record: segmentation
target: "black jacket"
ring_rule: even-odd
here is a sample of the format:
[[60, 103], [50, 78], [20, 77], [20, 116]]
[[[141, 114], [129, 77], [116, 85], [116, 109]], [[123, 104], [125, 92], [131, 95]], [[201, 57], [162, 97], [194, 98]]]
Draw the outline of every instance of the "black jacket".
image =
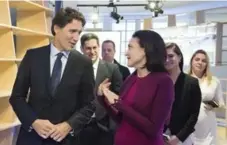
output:
[[201, 99], [201, 92], [198, 81], [197, 79], [190, 76], [182, 72], [179, 76], [175, 84], [175, 101], [174, 101], [171, 113], [170, 121], [168, 126], [165, 126], [165, 130], [164, 131], [168, 128], [170, 129], [172, 135], [176, 135], [182, 142], [186, 140], [189, 135], [195, 131], [194, 127], [197, 122], [198, 117], [200, 109]]
[[118, 65], [120, 72], [121, 72], [123, 81], [130, 75], [130, 72], [128, 68], [120, 64], [115, 60], [114, 59], [114, 63]]

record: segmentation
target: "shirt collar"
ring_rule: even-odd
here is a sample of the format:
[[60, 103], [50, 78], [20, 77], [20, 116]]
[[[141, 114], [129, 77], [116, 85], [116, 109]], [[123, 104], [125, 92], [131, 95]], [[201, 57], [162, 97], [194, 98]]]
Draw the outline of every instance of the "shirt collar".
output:
[[93, 64], [93, 68], [96, 69], [98, 68], [99, 60], [98, 58]]
[[51, 57], [57, 56], [58, 53], [62, 52], [64, 56], [64, 57], [68, 58], [70, 51], [59, 51], [52, 43], [51, 45], [51, 49], [50, 53]]

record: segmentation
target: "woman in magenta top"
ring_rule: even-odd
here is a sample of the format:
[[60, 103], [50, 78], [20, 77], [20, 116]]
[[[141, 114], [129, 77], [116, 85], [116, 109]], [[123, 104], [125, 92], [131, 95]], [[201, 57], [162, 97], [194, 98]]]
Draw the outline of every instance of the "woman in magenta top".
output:
[[162, 134], [164, 125], [167, 120], [170, 113], [174, 97], [174, 88], [173, 83], [166, 70], [165, 69], [164, 64], [166, 57], [165, 45], [163, 40], [160, 35], [153, 31], [145, 30], [141, 30], [134, 33], [129, 43], [126, 55], [128, 60], [128, 66], [137, 69], [134, 73], [126, 79], [121, 89], [120, 96], [116, 95], [108, 89], [110, 83], [107, 79], [99, 86], [98, 95], [99, 100], [118, 123], [119, 124], [115, 136], [115, 145], [163, 145], [164, 143]]

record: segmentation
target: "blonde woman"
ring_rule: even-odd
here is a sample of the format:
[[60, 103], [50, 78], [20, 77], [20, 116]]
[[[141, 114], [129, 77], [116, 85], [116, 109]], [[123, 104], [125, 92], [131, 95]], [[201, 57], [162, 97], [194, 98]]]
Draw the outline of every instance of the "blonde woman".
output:
[[[216, 108], [224, 105], [224, 99], [223, 101], [222, 91], [221, 87], [220, 82], [217, 78], [211, 75], [209, 68], [209, 58], [207, 54], [204, 50], [197, 50], [193, 55], [190, 62], [190, 67], [189, 74], [197, 78], [199, 81], [200, 86], [202, 95], [202, 100], [201, 104], [200, 111], [197, 123], [195, 127], [195, 132], [194, 132], [192, 137], [194, 144], [195, 145], [216, 145], [216, 124], [216, 118], [214, 108]], [[214, 106], [216, 102], [217, 106]], [[213, 103], [214, 105], [210, 104]]]

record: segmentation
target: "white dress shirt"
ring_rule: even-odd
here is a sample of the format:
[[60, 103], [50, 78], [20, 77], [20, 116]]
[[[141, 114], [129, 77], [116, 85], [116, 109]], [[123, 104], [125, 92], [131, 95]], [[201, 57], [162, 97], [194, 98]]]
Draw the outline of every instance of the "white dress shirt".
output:
[[[98, 68], [99, 63], [99, 59], [98, 59], [93, 63], [94, 75], [94, 79], [96, 79]], [[92, 116], [92, 118], [95, 118], [95, 112]]]
[[99, 59], [98, 59], [93, 63], [94, 75], [95, 79], [96, 79], [98, 68], [99, 63]]
[[[57, 58], [57, 54], [61, 52], [61, 51], [60, 51], [52, 44], [51, 43], [50, 54], [50, 76], [52, 75], [52, 71], [56, 60]], [[63, 56], [61, 59], [62, 63], [62, 67], [61, 78], [62, 78], [65, 68], [68, 58], [70, 51], [63, 51], [62, 50]]]

